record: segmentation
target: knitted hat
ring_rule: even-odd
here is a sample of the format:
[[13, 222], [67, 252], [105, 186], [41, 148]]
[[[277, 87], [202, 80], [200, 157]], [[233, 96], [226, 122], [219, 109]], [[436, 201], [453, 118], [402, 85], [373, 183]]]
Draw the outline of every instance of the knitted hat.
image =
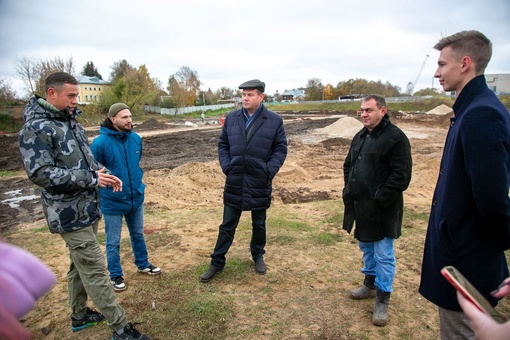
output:
[[245, 82], [239, 86], [239, 89], [256, 89], [262, 92], [264, 92], [265, 88], [265, 83], [257, 79], [253, 79]]
[[109, 109], [108, 113], [108, 117], [113, 117], [119, 112], [122, 110], [126, 109], [130, 109], [126, 104], [122, 103], [114, 103]]

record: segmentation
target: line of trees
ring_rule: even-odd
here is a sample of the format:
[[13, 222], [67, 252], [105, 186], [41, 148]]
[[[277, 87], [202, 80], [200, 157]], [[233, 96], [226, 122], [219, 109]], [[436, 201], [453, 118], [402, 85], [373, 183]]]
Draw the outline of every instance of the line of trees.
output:
[[[134, 66], [125, 59], [112, 63], [109, 79], [111, 86], [102, 96], [98, 104], [104, 111], [114, 102], [123, 102], [134, 108], [144, 104], [166, 107], [179, 107], [214, 104], [221, 100], [226, 100], [241, 96], [241, 90], [221, 87], [215, 91], [201, 89], [202, 84], [197, 71], [187, 66], [182, 66], [173, 74], [169, 76], [167, 86], [163, 90], [163, 84], [157, 78], [151, 77], [146, 65]], [[339, 82], [335, 87], [331, 84], [323, 84], [319, 78], [310, 78], [305, 87], [305, 100], [335, 100], [344, 95], [377, 93], [387, 97], [394, 97], [404, 95], [399, 87], [388, 82], [372, 81], [358, 78]], [[15, 67], [18, 75], [23, 82], [27, 93], [45, 96], [44, 83], [45, 78], [52, 72], [61, 71], [76, 75], [76, 66], [72, 57], [65, 59], [58, 57], [51, 59], [38, 59], [26, 57], [22, 57], [17, 60]], [[5, 79], [0, 77], [0, 107], [16, 101], [16, 93], [12, 90], [12, 86]], [[83, 67], [79, 74], [103, 79], [93, 62], [89, 61]], [[416, 92], [415, 95], [432, 95], [440, 93], [435, 89], [431, 88]], [[270, 95], [266, 93], [267, 100], [279, 100]]]
[[[328, 84], [323, 85], [319, 78], [312, 78], [308, 80], [305, 93], [306, 95], [305, 100], [313, 101], [324, 100], [337, 100], [340, 96], [355, 95], [380, 94], [385, 97], [392, 97], [407, 96], [408, 94], [402, 91], [400, 87], [392, 84], [390, 82], [370, 81], [361, 78], [351, 79], [345, 81], [341, 81], [335, 86]], [[414, 92], [414, 96], [438, 95], [444, 92], [434, 88], [427, 88]]]

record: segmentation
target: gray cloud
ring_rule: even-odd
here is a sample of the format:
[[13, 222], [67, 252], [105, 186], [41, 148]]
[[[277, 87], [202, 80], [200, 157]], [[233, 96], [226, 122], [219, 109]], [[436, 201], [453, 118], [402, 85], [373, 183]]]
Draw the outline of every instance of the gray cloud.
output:
[[434, 86], [433, 78], [438, 54], [432, 47], [439, 38], [465, 29], [479, 29], [494, 42], [494, 55], [486, 73], [509, 72], [510, 42], [508, 38], [510, 7], [508, 0], [494, 0], [487, 2], [454, 0], [446, 2], [438, 0], [405, 2], [393, 0], [383, 3], [373, 0], [361, 0], [354, 3], [321, 0], [309, 1], [289, 0], [273, 1], [261, 0], [250, 4], [228, 0], [192, 0], [175, 2], [118, 0], [104, 1], [97, 0], [77, 1], [0, 0], [1, 43], [0, 56], [0, 75], [12, 80], [15, 86], [20, 86], [14, 68], [17, 58], [24, 56], [36, 58], [73, 57], [80, 71], [87, 61], [93, 61], [103, 76], [108, 79], [111, 64], [124, 58], [134, 66], [145, 64], [152, 76], [158, 78], [166, 86], [169, 76], [183, 66], [188, 66], [197, 71], [205, 89], [210, 88], [214, 90], [221, 86], [236, 87], [246, 79], [257, 78], [264, 80], [270, 93], [305, 86], [308, 79], [314, 77], [335, 85], [339, 81], [357, 77], [372, 80], [388, 81], [405, 89], [407, 82], [414, 80], [426, 55], [430, 55], [416, 89]]

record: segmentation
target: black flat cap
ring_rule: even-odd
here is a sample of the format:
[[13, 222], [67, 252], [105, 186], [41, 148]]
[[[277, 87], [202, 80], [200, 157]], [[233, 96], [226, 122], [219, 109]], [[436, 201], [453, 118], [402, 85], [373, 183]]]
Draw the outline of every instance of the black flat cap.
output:
[[266, 91], [265, 90], [265, 83], [257, 79], [253, 79], [245, 82], [239, 86], [239, 89], [256, 89], [262, 92]]

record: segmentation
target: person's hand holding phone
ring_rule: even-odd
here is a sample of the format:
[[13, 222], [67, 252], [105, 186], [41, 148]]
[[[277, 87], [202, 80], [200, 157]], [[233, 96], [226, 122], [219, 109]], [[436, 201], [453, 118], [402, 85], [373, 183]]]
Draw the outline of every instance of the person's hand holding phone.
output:
[[505, 296], [510, 295], [510, 277], [503, 281], [495, 291], [491, 292], [491, 296], [492, 295], [497, 298], [501, 298]]
[[[481, 340], [488, 339], [494, 340], [505, 339], [510, 339], [510, 321], [502, 324], [498, 323], [489, 315], [481, 311], [472, 303], [465, 298], [462, 294], [457, 291], [457, 296], [459, 303], [465, 314], [470, 319], [471, 327], [475, 334], [476, 338]], [[510, 278], [507, 278], [498, 288], [497, 290], [491, 293], [495, 297], [499, 298], [510, 294]]]

